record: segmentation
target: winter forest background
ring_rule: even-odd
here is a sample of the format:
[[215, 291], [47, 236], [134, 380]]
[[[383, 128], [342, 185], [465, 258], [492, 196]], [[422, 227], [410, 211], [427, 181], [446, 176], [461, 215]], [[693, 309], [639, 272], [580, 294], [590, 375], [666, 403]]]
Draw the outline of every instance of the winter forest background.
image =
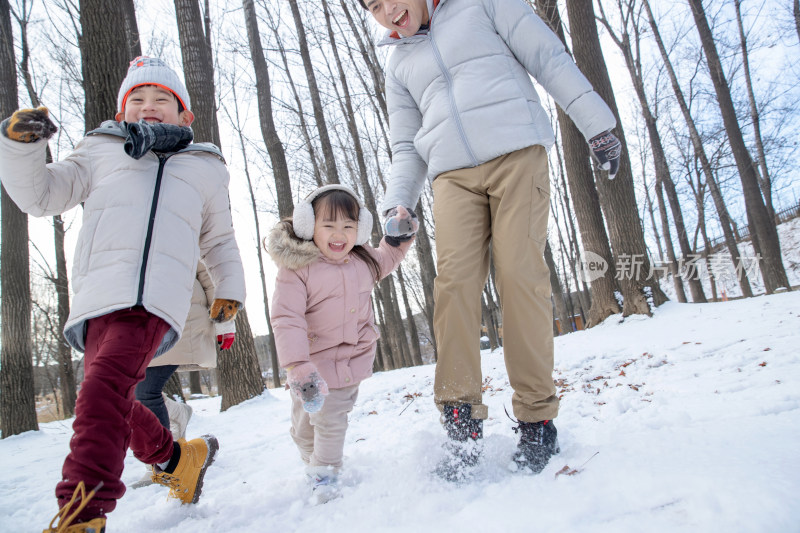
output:
[[[584, 138], [541, 89], [559, 141], [551, 152], [551, 218], [547, 256], [552, 272], [554, 330], [561, 334], [597, 325], [613, 314], [648, 316], [666, 300], [701, 303], [780, 292], [800, 283], [796, 240], [778, 239], [778, 226], [800, 215], [800, 163], [798, 157], [800, 78], [800, 0], [527, 0], [560, 36], [584, 73], [618, 115], [617, 133], [625, 145], [620, 175], [612, 182], [593, 170]], [[221, 411], [281, 384], [267, 317], [274, 267], [258, 243], [279, 217], [290, 215], [295, 201], [323, 183], [342, 182], [356, 188], [374, 214], [389, 178], [391, 153], [382, 70], [388, 50], [375, 46], [382, 32], [355, 0], [117, 0], [0, 0], [0, 116], [6, 117], [19, 107], [46, 105], [60, 130], [49, 144], [53, 160], [67, 155], [86, 132], [114, 115], [118, 88], [131, 58], [141, 54], [160, 57], [184, 74], [195, 112], [195, 139], [220, 144], [229, 166], [234, 221], [247, 272], [248, 306], [237, 318], [237, 342], [215, 372], [193, 373], [171, 383], [171, 393], [221, 396]], [[3, 438], [38, 428], [38, 422], [71, 417], [82, 371], [81, 359], [64, 342], [60, 331], [68, 313], [71, 255], [80, 224], [80, 209], [46, 220], [22, 215], [3, 191], [0, 266], [3, 353], [0, 359], [0, 424]], [[382, 334], [375, 369], [388, 370], [435, 362], [436, 348], [431, 333], [436, 246], [431, 221], [432, 194], [428, 186], [417, 209], [423, 223], [414, 250], [397, 273], [377, 286], [373, 302]], [[491, 275], [482, 302], [484, 330], [474, 336], [492, 350], [503, 345], [499, 305]], [[381, 238], [377, 222], [372, 239]]]

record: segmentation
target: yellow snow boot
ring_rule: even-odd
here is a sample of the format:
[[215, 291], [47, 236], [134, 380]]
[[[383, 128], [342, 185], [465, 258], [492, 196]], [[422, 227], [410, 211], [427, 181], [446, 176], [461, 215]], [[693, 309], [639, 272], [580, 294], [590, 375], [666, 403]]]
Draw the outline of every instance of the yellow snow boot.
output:
[[[89, 520], [91, 521], [72, 524], [75, 519], [102, 486], [102, 482], [87, 495], [84, 482], [82, 480], [76, 488], [70, 501], [60, 509], [56, 516], [52, 519], [48, 528], [42, 531], [45, 533], [105, 533], [106, 519], [100, 517]], [[72, 511], [73, 505], [77, 505], [76, 509]], [[58, 520], [57, 527], [53, 524]]]
[[177, 498], [183, 503], [196, 503], [200, 496], [203, 484], [203, 480], [206, 470], [212, 463], [219, 446], [216, 437], [209, 435], [205, 435], [199, 438], [188, 441], [181, 439], [176, 442], [180, 448], [180, 457], [177, 465], [171, 473], [161, 470], [158, 466], [154, 466], [153, 481], [170, 488], [170, 497]]

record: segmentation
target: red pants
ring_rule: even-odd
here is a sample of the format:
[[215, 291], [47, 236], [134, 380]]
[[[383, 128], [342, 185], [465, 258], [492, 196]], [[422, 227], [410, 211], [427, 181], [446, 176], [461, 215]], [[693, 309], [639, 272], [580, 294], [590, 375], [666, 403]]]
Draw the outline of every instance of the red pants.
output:
[[121, 479], [126, 451], [130, 445], [136, 458], [147, 464], [154, 464], [169, 460], [173, 450], [173, 441], [169, 430], [161, 425], [157, 417], [134, 398], [134, 387], [145, 377], [145, 371], [170, 325], [141, 306], [117, 311], [88, 321], [85, 347], [84, 370], [85, 376], [78, 393], [69, 454], [64, 462], [61, 482], [57, 484], [56, 491], [60, 507], [68, 502], [79, 482], [84, 481], [88, 493], [102, 481], [103, 485], [78, 518], [83, 521], [103, 516], [115, 508], [116, 502], [126, 491]]

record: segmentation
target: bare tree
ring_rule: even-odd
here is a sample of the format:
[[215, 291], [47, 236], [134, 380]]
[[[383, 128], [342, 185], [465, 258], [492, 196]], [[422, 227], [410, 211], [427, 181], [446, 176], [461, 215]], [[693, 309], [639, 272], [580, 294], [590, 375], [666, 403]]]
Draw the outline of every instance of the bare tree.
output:
[[[63, 332], [70, 310], [67, 267], [65, 249], [65, 233], [64, 222], [61, 215], [55, 215], [53, 219], [56, 268], [56, 274], [48, 276], [54, 285], [56, 290], [58, 301], [58, 308], [57, 312], [59, 332]], [[76, 381], [72, 360], [72, 349], [63, 335], [58, 335], [58, 360], [61, 400], [64, 417], [73, 416], [77, 397]], [[13, 13], [20, 27], [20, 47], [22, 52], [20, 64], [21, 73], [31, 102], [34, 107], [42, 105], [35, 87], [29, 65], [30, 53], [28, 34], [27, 30], [32, 6], [32, 2], [27, 12]], [[52, 156], [48, 145], [46, 158], [48, 162], [52, 161]]]
[[125, 76], [130, 59], [130, 46], [127, 38], [126, 15], [123, 7], [125, 2], [109, 2], [105, 0], [80, 0], [80, 14], [81, 34], [79, 38], [79, 46], [81, 51], [83, 82], [85, 101], [84, 111], [86, 132], [98, 127], [104, 120], [112, 119], [116, 111], [118, 90]]
[[[196, 141], [213, 142], [219, 146], [220, 134], [216, 115], [215, 94], [213, 79], [214, 70], [211, 50], [210, 29], [210, 19], [207, 0], [205, 4], [206, 14], [206, 22], [204, 26], [198, 3], [194, 0], [175, 0], [175, 5], [183, 59], [185, 76], [196, 119], [193, 125]], [[222, 396], [222, 410], [261, 394], [264, 388], [251, 328], [248, 319], [246, 309], [241, 309], [236, 318], [237, 340], [230, 349], [218, 356], [219, 391]]]
[[[269, 301], [266, 283], [266, 276], [261, 243], [262, 243], [261, 233], [254, 187], [247, 155], [247, 145], [242, 127], [236, 90], [236, 80], [232, 78], [231, 89], [235, 116], [231, 117], [226, 107], [225, 109], [237, 134], [244, 162], [244, 170], [250, 196], [256, 233], [256, 246], [262, 292], [262, 297], [268, 329], [268, 342], [270, 363], [273, 371], [273, 387], [280, 388], [280, 369], [277, 357], [277, 350], [275, 344], [273, 328], [270, 320]], [[278, 181], [278, 171], [274, 171], [276, 181]], [[288, 169], [285, 176], [288, 185]], [[283, 153], [282, 144], [280, 148], [281, 156]], [[291, 194], [288, 198], [291, 202]]]
[[[602, 3], [598, 2], [601, 13], [600, 22], [605, 26], [614, 42], [621, 50], [639, 102], [641, 111], [647, 130], [652, 151], [656, 177], [656, 189], [659, 200], [659, 205], [663, 207], [662, 188], [668, 198], [679, 245], [684, 258], [689, 259], [692, 253], [676, 188], [671, 176], [666, 154], [657, 125], [657, 119], [646, 94], [640, 47], [641, 39], [639, 17], [640, 8], [635, 0], [617, 0], [617, 5], [622, 24], [619, 36], [604, 14]], [[706, 299], [699, 276], [690, 276], [687, 281], [694, 303], [706, 303]], [[662, 228], [670, 249], [671, 247], [669, 226], [662, 208]], [[674, 263], [674, 256], [669, 260]]]
[[297, 0], [288, 0], [296, 28], [300, 54], [302, 58], [311, 97], [316, 124], [322, 146], [322, 150], [325, 163], [326, 174], [325, 183], [340, 183], [332, 145], [330, 139], [319, 90], [306, 38], [306, 32], [299, 9]]
[[701, 0], [688, 0], [700, 39], [704, 51], [728, 138], [739, 173], [754, 247], [761, 255], [760, 268], [766, 291], [769, 294], [782, 287], [791, 290], [783, 264], [777, 230], [774, 220], [770, 219], [762, 199], [755, 167], [745, 144], [736, 114], [731, 94]]
[[[621, 311], [615, 295], [618, 288], [615, 278], [614, 262], [597, 191], [589, 161], [590, 157], [589, 149], [583, 136], [564, 110], [558, 107], [557, 112], [564, 154], [564, 163], [568, 179], [568, 183], [581, 237], [585, 251], [594, 253], [601, 257], [609, 267], [607, 274], [592, 281], [590, 287], [592, 302], [586, 326], [590, 327], [600, 323], [609, 316]], [[556, 0], [536, 0], [538, 11], [566, 46], [566, 40]]]
[[628, 149], [617, 106], [598, 36], [593, 5], [585, 0], [566, 0], [576, 62], [598, 93], [609, 106], [617, 119], [616, 133], [622, 145], [619, 172], [613, 181], [602, 179], [597, 180], [601, 203], [608, 225], [610, 240], [616, 256], [620, 261], [626, 257], [638, 263], [628, 272], [620, 272], [619, 283], [623, 297], [623, 316], [634, 314], [651, 314], [650, 305], [659, 306], [667, 300], [657, 281], [648, 275], [651, 270], [635, 196]]
[[271, 83], [268, 67], [261, 42], [257, 19], [253, 0], [243, 0], [243, 7], [250, 52], [254, 67], [256, 79], [256, 85], [259, 119], [262, 135], [270, 158], [276, 188], [278, 203], [278, 213], [280, 218], [291, 216], [293, 207], [290, 178], [283, 145], [278, 134], [273, 115], [272, 104]]
[[760, 170], [759, 180], [769, 220], [775, 221], [775, 213], [772, 198], [772, 185], [762, 138], [760, 122], [760, 113], [757, 105], [751, 76], [747, 38], [744, 28], [741, 10], [741, 0], [734, 0], [734, 4], [742, 54], [742, 63], [744, 78], [746, 86], [752, 123], [754, 132], [754, 139], [758, 156], [758, 166]]
[[[3, 438], [38, 428], [35, 406], [31, 337], [31, 298], [28, 241], [28, 218], [9, 197], [4, 187], [0, 186], [0, 207], [2, 215], [0, 222], [0, 290], [2, 297], [0, 304], [0, 319], [3, 327], [0, 337], [0, 420]], [[0, 0], [0, 116], [7, 117], [17, 109], [18, 102], [17, 79], [9, 0]]]
[[[699, 161], [713, 200], [724, 236], [725, 243], [734, 265], [740, 264], [741, 260], [736, 238], [732, 230], [732, 222], [724, 201], [720, 188], [712, 170], [710, 162], [697, 127], [690, 111], [660, 32], [650, 5], [649, 0], [643, 0], [643, 5], [647, 13], [650, 26], [668, 75], [678, 104], [687, 126], [695, 155]], [[743, 294], [746, 298], [754, 296], [745, 269], [739, 269], [738, 281]]]

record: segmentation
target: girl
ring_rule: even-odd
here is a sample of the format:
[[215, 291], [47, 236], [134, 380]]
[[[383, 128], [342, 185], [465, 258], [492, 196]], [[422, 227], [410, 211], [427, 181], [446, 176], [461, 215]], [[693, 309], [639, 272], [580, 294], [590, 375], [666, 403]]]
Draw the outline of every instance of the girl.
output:
[[371, 375], [379, 334], [374, 322], [371, 294], [374, 284], [396, 269], [410, 247], [418, 226], [415, 215], [401, 206], [388, 224], [406, 228], [406, 233], [398, 237], [385, 237], [377, 248], [366, 245], [372, 231], [372, 217], [351, 188], [336, 184], [318, 188], [295, 207], [292, 218], [281, 221], [270, 233], [267, 247], [269, 253], [279, 268], [271, 308], [271, 319], [280, 365], [287, 370], [287, 386], [292, 392], [292, 426], [290, 432], [298, 448], [313, 486], [315, 503], [322, 503], [338, 496], [337, 479], [342, 463], [347, 417], [357, 399], [359, 383]]

